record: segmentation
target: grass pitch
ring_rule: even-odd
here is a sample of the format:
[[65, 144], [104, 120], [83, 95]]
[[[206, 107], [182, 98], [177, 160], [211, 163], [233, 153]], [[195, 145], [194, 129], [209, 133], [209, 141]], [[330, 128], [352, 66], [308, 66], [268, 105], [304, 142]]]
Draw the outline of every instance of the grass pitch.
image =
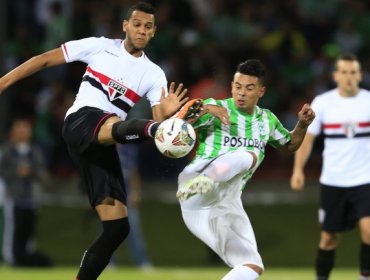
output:
[[[133, 268], [109, 268], [104, 271], [99, 280], [186, 280], [190, 279], [195, 280], [214, 280], [221, 279], [227, 272], [228, 268], [221, 268], [206, 267], [202, 268], [158, 268], [148, 271], [143, 271]], [[76, 274], [77, 268], [63, 267], [48, 269], [25, 269], [4, 267], [0, 267], [0, 279], [31, 280], [73, 280]], [[260, 280], [310, 280], [314, 278], [314, 273], [312, 269], [306, 268], [299, 269], [283, 268], [268, 268]], [[356, 279], [357, 275], [357, 270], [353, 269], [338, 268], [333, 270], [332, 278], [338, 280]]]

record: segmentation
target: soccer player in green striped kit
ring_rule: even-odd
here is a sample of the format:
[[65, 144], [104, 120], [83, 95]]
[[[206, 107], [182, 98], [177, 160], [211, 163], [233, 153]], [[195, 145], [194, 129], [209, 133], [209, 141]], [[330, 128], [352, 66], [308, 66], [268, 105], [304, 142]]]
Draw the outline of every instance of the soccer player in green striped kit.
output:
[[254, 232], [248, 217], [242, 205], [241, 194], [247, 182], [264, 159], [266, 145], [291, 153], [295, 152], [303, 141], [307, 128], [313, 120], [315, 116], [314, 112], [308, 104], [303, 105], [302, 109], [298, 112], [298, 121], [293, 131], [288, 131], [271, 111], [257, 106], [258, 101], [265, 93], [265, 67], [259, 60], [251, 59], [239, 64], [233, 78], [231, 85], [232, 98], [222, 100], [206, 99], [202, 116], [193, 123], [194, 128], [198, 129], [198, 139], [199, 143], [194, 160], [189, 163], [179, 175], [178, 181], [179, 185], [177, 195], [180, 202], [183, 219], [189, 230], [218, 254], [231, 269], [221, 280], [248, 280], [257, 279], [262, 273], [264, 269], [263, 263], [257, 248]]

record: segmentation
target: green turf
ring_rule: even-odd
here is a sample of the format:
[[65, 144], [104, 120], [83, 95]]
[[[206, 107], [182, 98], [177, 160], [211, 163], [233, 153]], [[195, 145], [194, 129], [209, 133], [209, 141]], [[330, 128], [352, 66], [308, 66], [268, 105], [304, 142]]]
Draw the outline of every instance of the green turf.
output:
[[[165, 268], [155, 269], [152, 271], [142, 271], [131, 268], [106, 269], [98, 280], [183, 280], [187, 279], [202, 280], [210, 280], [221, 279], [228, 270], [225, 268]], [[66, 267], [62, 268], [48, 269], [13, 269], [6, 267], [2, 267], [0, 270], [0, 279], [31, 280], [63, 280], [74, 279], [76, 269]], [[313, 279], [313, 271], [309, 269], [303, 269], [271, 268], [266, 271], [264, 275], [259, 279], [264, 280], [309, 280]], [[353, 269], [336, 269], [332, 275], [332, 279], [341, 280], [356, 279], [358, 273]]]
[[[257, 242], [266, 267], [312, 267], [313, 265], [318, 241], [319, 231], [316, 219], [317, 214], [316, 205], [279, 205], [269, 206], [257, 205], [245, 206], [255, 230]], [[177, 204], [168, 204], [157, 202], [145, 202], [142, 206], [142, 218], [144, 233], [146, 237], [148, 250], [153, 263], [157, 266], [165, 267], [172, 266], [209, 266], [208, 252], [207, 248], [187, 230], [182, 220], [180, 210]], [[97, 219], [88, 208], [76, 208], [54, 207], [49, 206], [42, 209], [38, 238], [39, 248], [51, 255], [57, 265], [70, 266], [78, 265], [84, 251], [97, 235], [98, 227]], [[337, 252], [336, 267], [357, 267], [359, 246], [360, 244], [358, 230], [346, 233]], [[127, 252], [127, 244], [123, 243], [119, 249], [116, 256], [120, 265], [131, 265], [132, 263]]]

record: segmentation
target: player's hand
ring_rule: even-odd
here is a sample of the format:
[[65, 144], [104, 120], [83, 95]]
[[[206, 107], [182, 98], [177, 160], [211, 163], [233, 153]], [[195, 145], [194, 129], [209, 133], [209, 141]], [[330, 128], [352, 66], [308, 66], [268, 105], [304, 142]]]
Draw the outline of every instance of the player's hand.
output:
[[311, 124], [315, 117], [315, 113], [308, 103], [304, 104], [301, 110], [299, 111], [298, 116], [298, 117], [300, 124], [306, 126], [304, 127], [308, 127]]
[[187, 92], [187, 88], [183, 88], [183, 84], [181, 83], [176, 87], [174, 82], [171, 82], [167, 96], [165, 96], [165, 91], [163, 88], [160, 100], [161, 107], [163, 115], [166, 119], [167, 118], [171, 116], [183, 106], [189, 99], [189, 97], [186, 97]]
[[301, 191], [304, 189], [305, 177], [303, 172], [298, 171], [294, 171], [291, 177], [290, 182], [291, 189], [297, 191]]
[[204, 105], [203, 113], [208, 113], [220, 119], [221, 122], [225, 125], [230, 125], [230, 117], [227, 110], [224, 107], [215, 105], [207, 104], [209, 105]]

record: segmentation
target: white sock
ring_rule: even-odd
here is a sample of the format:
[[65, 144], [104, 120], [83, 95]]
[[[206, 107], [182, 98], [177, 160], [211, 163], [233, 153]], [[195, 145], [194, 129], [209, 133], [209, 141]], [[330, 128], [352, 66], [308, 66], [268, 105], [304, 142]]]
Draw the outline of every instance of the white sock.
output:
[[258, 278], [259, 276], [259, 274], [255, 271], [249, 267], [243, 265], [240, 265], [236, 266], [225, 275], [222, 279], [223, 280], [254, 280]]
[[359, 280], [369, 280], [369, 277], [360, 275], [359, 278]]

